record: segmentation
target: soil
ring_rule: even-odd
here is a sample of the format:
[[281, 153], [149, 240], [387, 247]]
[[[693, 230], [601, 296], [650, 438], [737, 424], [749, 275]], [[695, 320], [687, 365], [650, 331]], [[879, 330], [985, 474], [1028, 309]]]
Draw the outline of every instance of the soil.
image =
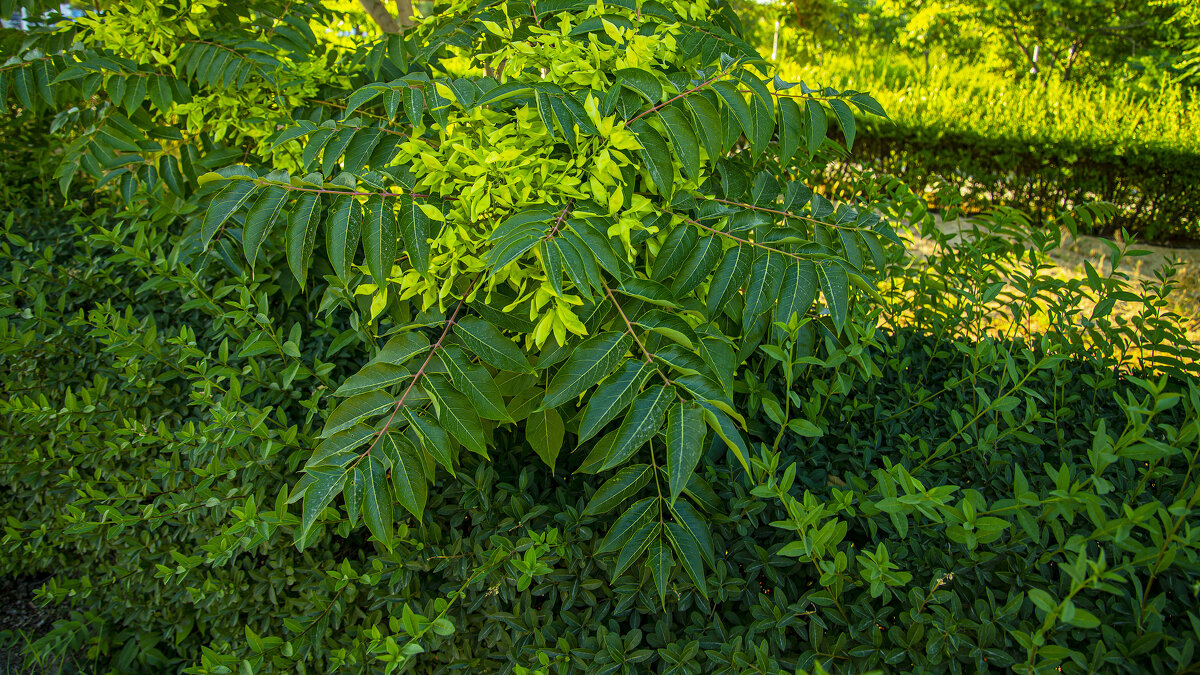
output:
[[26, 664], [21, 652], [24, 646], [49, 631], [55, 621], [61, 617], [54, 607], [45, 608], [36, 604], [34, 593], [48, 578], [30, 576], [13, 579], [0, 578], [0, 675], [21, 675], [37, 673], [54, 674], [65, 672], [59, 664], [40, 666], [33, 664]]

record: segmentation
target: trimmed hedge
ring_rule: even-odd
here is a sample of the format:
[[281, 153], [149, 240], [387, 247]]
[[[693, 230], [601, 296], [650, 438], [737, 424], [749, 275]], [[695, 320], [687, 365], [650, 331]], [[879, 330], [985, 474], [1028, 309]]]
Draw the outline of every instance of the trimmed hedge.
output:
[[1128, 230], [1153, 240], [1200, 238], [1200, 125], [1185, 94], [1171, 86], [1151, 95], [1092, 85], [1068, 85], [1057, 82], [1012, 81], [980, 68], [936, 59], [934, 68], [926, 75], [920, 63], [899, 55], [831, 55], [821, 68], [784, 68], [791, 77], [872, 92], [888, 112], [891, 120], [865, 120], [850, 161], [831, 165], [825, 179], [837, 185], [858, 167], [895, 174], [919, 192], [945, 181], [961, 189], [966, 206], [980, 211], [995, 206], [1009, 206], [1030, 212], [1038, 223], [1062, 209], [1097, 200], [1112, 202], [1118, 209], [1104, 231]]

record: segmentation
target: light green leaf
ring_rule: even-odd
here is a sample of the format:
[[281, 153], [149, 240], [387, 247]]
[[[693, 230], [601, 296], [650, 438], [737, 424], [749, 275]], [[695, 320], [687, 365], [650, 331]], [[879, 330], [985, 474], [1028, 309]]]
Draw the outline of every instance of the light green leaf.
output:
[[592, 336], [579, 345], [572, 353], [550, 382], [542, 405], [543, 409], [554, 408], [580, 395], [612, 372], [624, 357], [632, 342], [632, 338], [626, 333], [609, 332]]
[[616, 436], [600, 469], [602, 471], [615, 467], [626, 460], [659, 431], [668, 408], [676, 396], [675, 390], [658, 384], [649, 388], [637, 397], [632, 404], [629, 411], [618, 430]]
[[703, 443], [706, 433], [703, 410], [694, 404], [679, 402], [672, 405], [668, 414], [666, 433], [666, 461], [669, 489], [672, 501], [676, 500], [687, 484], [699, 460], [703, 450]]

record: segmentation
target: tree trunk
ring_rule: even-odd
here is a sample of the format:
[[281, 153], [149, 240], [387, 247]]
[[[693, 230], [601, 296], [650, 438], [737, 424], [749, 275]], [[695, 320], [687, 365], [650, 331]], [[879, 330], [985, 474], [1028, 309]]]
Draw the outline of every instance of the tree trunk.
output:
[[[379, 0], [359, 0], [361, 5], [385, 33], [397, 33], [401, 31], [401, 27], [391, 15], [385, 5]], [[403, 0], [397, 0], [398, 5]]]
[[395, 0], [398, 18], [398, 23], [402, 30], [413, 24], [413, 8], [411, 0]]

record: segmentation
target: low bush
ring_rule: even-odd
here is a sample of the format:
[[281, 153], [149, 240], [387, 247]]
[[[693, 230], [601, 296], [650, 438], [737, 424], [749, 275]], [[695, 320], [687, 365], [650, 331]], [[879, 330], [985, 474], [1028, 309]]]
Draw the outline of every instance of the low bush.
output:
[[[854, 148], [852, 163], [899, 176], [919, 192], [944, 180], [962, 189], [968, 205], [978, 212], [1000, 204], [1028, 211], [1040, 222], [1059, 211], [1099, 199], [1113, 203], [1119, 210], [1105, 225], [1107, 233], [1124, 228], [1145, 238], [1193, 240], [1200, 236], [1200, 125], [1182, 88], [1167, 85], [1150, 97], [1124, 88], [1065, 84], [1056, 80], [1017, 81], [959, 62], [936, 58], [928, 73], [920, 61], [899, 55], [859, 54], [828, 54], [821, 66], [783, 65], [784, 76], [810, 83], [873, 92], [889, 113], [890, 120], [867, 120]], [[839, 163], [827, 178], [839, 183], [853, 166]]]

